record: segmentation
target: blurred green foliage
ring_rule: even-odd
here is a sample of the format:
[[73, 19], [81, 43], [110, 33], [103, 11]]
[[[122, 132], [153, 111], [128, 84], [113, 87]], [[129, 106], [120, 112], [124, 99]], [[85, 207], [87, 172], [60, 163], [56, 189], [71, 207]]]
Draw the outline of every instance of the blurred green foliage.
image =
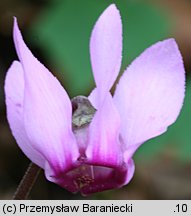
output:
[[89, 51], [89, 41], [91, 32], [94, 25], [99, 16], [111, 3], [115, 3], [119, 9], [122, 17], [123, 27], [123, 40], [124, 44], [123, 55], [123, 63], [122, 70], [140, 53], [147, 47], [155, 42], [164, 38], [167, 36], [168, 20], [158, 9], [142, 1], [128, 0], [117, 0], [113, 1], [109, 0], [58, 0], [54, 1], [50, 1], [49, 7], [41, 13], [30, 32], [32, 41], [45, 50], [46, 56], [56, 68], [62, 80], [67, 91], [70, 95], [72, 97], [80, 94], [87, 95], [94, 85], [90, 62]]

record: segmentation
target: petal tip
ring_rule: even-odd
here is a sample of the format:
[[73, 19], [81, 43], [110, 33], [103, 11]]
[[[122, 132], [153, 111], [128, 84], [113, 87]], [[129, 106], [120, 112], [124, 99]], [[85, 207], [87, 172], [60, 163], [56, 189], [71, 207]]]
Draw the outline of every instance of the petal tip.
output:
[[167, 44], [165, 45], [168, 45], [178, 49], [178, 45], [175, 39], [173, 38], [169, 38], [165, 40], [162, 42]]
[[117, 8], [115, 4], [113, 3], [109, 5], [106, 10], [112, 9], [113, 10], [117, 10]]
[[179, 54], [180, 52], [179, 47], [175, 39], [173, 38], [170, 38], [166, 39], [158, 43], [164, 46], [169, 48], [173, 49], [175, 49], [173, 50], [177, 52], [177, 50]]
[[21, 60], [20, 57], [20, 47], [19, 49], [20, 45], [18, 44], [22, 43], [22, 39], [23, 41], [22, 37], [21, 32], [20, 32], [18, 24], [17, 19], [16, 17], [13, 17], [14, 21], [13, 26], [13, 39], [16, 50], [17, 53], [20, 60]]
[[111, 13], [111, 14], [120, 16], [120, 13], [116, 5], [114, 3], [110, 5], [105, 9], [105, 11], [103, 12]]
[[17, 23], [17, 17], [15, 16], [13, 16], [14, 24]]
[[14, 21], [13, 26], [13, 31], [14, 33], [19, 30], [18, 24], [17, 17], [14, 16], [13, 19], [13, 23]]

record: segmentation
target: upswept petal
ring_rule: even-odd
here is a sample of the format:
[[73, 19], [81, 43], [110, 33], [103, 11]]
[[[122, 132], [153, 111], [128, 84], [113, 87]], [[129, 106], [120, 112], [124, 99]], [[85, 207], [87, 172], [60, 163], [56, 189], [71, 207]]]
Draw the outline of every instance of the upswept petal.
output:
[[79, 154], [77, 146], [71, 127], [71, 120], [72, 110], [71, 103], [67, 94], [59, 82], [33, 55], [24, 42], [18, 27], [16, 19], [15, 18], [14, 27], [14, 41], [16, 49], [18, 55], [24, 71], [24, 79], [25, 83], [24, 94], [24, 122], [26, 131], [33, 147], [43, 155], [54, 169], [55, 170], [65, 169], [70, 165], [72, 160], [76, 160]]
[[42, 168], [44, 168], [45, 161], [42, 155], [33, 148], [29, 140], [25, 131], [24, 123], [23, 118], [23, 110], [24, 88], [24, 73], [21, 65], [19, 61], [14, 61], [8, 71], [6, 76], [5, 83], [5, 92], [7, 111], [7, 118], [13, 134], [19, 146], [26, 155], [31, 161], [35, 163]]
[[119, 134], [120, 120], [119, 115], [114, 105], [112, 97], [110, 93], [108, 92], [101, 106], [96, 108], [98, 109], [89, 127], [88, 142], [88, 146], [86, 151], [86, 155], [89, 161], [93, 164], [110, 166], [115, 165], [117, 166], [121, 161], [122, 159], [120, 142], [119, 141]]
[[98, 91], [102, 92], [108, 92], [112, 86], [119, 72], [121, 64], [122, 54], [122, 25], [120, 15], [118, 10], [114, 4], [112, 4], [105, 10], [99, 18], [95, 25], [91, 35], [90, 44], [90, 54], [93, 73], [96, 84]]
[[166, 131], [168, 126], [176, 120], [182, 106], [183, 102], [185, 87], [185, 72], [181, 55], [174, 39], [168, 39], [161, 42], [159, 42], [147, 49], [136, 59], [132, 63], [125, 71], [118, 84], [114, 96], [114, 102], [120, 114], [122, 123], [121, 130], [122, 137], [127, 147], [133, 152], [132, 148], [136, 148], [145, 141], [151, 138], [159, 135]]

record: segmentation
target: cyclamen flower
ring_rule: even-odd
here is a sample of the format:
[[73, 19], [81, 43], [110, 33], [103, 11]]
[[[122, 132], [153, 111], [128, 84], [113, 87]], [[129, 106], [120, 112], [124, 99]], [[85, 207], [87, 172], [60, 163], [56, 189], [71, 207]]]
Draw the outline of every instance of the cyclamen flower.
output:
[[175, 121], [183, 104], [185, 80], [185, 73], [181, 55], [174, 39], [168, 39], [157, 43], [147, 49], [137, 58], [131, 64], [125, 71], [120, 79], [113, 96], [111, 95], [110, 90], [116, 79], [120, 70], [122, 55], [122, 25], [119, 12], [113, 3], [102, 14], [94, 26], [90, 41], [90, 52], [92, 68], [96, 86], [88, 98], [78, 97], [71, 102], [65, 90], [58, 81], [33, 55], [24, 43], [15, 18], [13, 33], [15, 45], [19, 60], [13, 62], [7, 73], [5, 84], [5, 89], [8, 120], [13, 134], [19, 146], [28, 158], [43, 169], [48, 180], [57, 184], [72, 192], [80, 191], [84, 195], [109, 189], [122, 187], [130, 181], [134, 173], [134, 163], [132, 158], [137, 148], [146, 141], [165, 132], [168, 126]]

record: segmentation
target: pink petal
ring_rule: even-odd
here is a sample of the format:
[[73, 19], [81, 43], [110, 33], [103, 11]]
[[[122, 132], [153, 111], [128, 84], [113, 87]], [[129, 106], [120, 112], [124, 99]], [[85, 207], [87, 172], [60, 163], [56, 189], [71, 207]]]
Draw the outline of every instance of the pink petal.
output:
[[129, 158], [131, 159], [128, 158], [128, 160], [127, 165], [126, 165], [128, 169], [126, 170], [128, 170], [125, 181], [123, 184], [124, 185], [129, 183], [133, 177], [134, 175], [135, 169], [135, 165], [133, 159]]
[[23, 78], [24, 73], [21, 65], [19, 61], [14, 61], [7, 73], [5, 81], [5, 94], [6, 98], [7, 114], [8, 121], [11, 128], [13, 134], [19, 146], [29, 159], [35, 163], [42, 168], [44, 167], [45, 160], [41, 154], [33, 148], [28, 138], [24, 127], [23, 116], [23, 110], [24, 88], [24, 76]]
[[109, 92], [106, 96], [104, 101], [101, 107], [98, 107], [98, 109], [89, 127], [89, 139], [88, 146], [86, 151], [86, 155], [89, 161], [93, 164], [98, 165], [117, 166], [121, 161], [122, 157], [121, 153], [122, 147], [119, 140], [119, 132], [120, 122], [119, 115], [114, 105], [112, 97], [110, 93]]
[[109, 91], [113, 84], [119, 72], [121, 64], [122, 54], [122, 27], [121, 20], [119, 12], [114, 4], [112, 4], [104, 11], [96, 23], [91, 35], [90, 44], [90, 52], [92, 68], [96, 85], [101, 93], [100, 97], [104, 97], [104, 93]]
[[16, 19], [15, 18], [14, 27], [14, 39], [16, 50], [22, 65], [24, 72], [25, 89], [24, 90], [24, 123], [27, 134], [31, 141], [31, 142], [35, 149], [41, 153], [55, 170], [66, 169], [67, 166], [71, 165], [72, 161], [78, 157], [78, 150], [74, 136], [72, 132], [71, 125], [72, 125], [71, 120], [72, 110], [71, 103], [67, 94], [59, 82], [32, 54], [25, 44], [18, 27]]
[[97, 96], [99, 96], [98, 93], [98, 89], [96, 88], [94, 88], [91, 92], [89, 96], [88, 97], [88, 98], [92, 105], [95, 109], [98, 109], [99, 103], [99, 98], [101, 98]]
[[132, 148], [136, 149], [142, 143], [151, 138], [159, 135], [165, 132], [168, 126], [172, 124], [176, 119], [179, 113], [183, 103], [185, 84], [185, 73], [182, 58], [176, 43], [172, 38], [158, 43], [157, 43], [144, 51], [126, 70], [120, 80], [114, 96], [114, 101], [120, 114], [122, 122], [121, 133], [127, 148], [130, 148], [131, 153], [133, 152]]

